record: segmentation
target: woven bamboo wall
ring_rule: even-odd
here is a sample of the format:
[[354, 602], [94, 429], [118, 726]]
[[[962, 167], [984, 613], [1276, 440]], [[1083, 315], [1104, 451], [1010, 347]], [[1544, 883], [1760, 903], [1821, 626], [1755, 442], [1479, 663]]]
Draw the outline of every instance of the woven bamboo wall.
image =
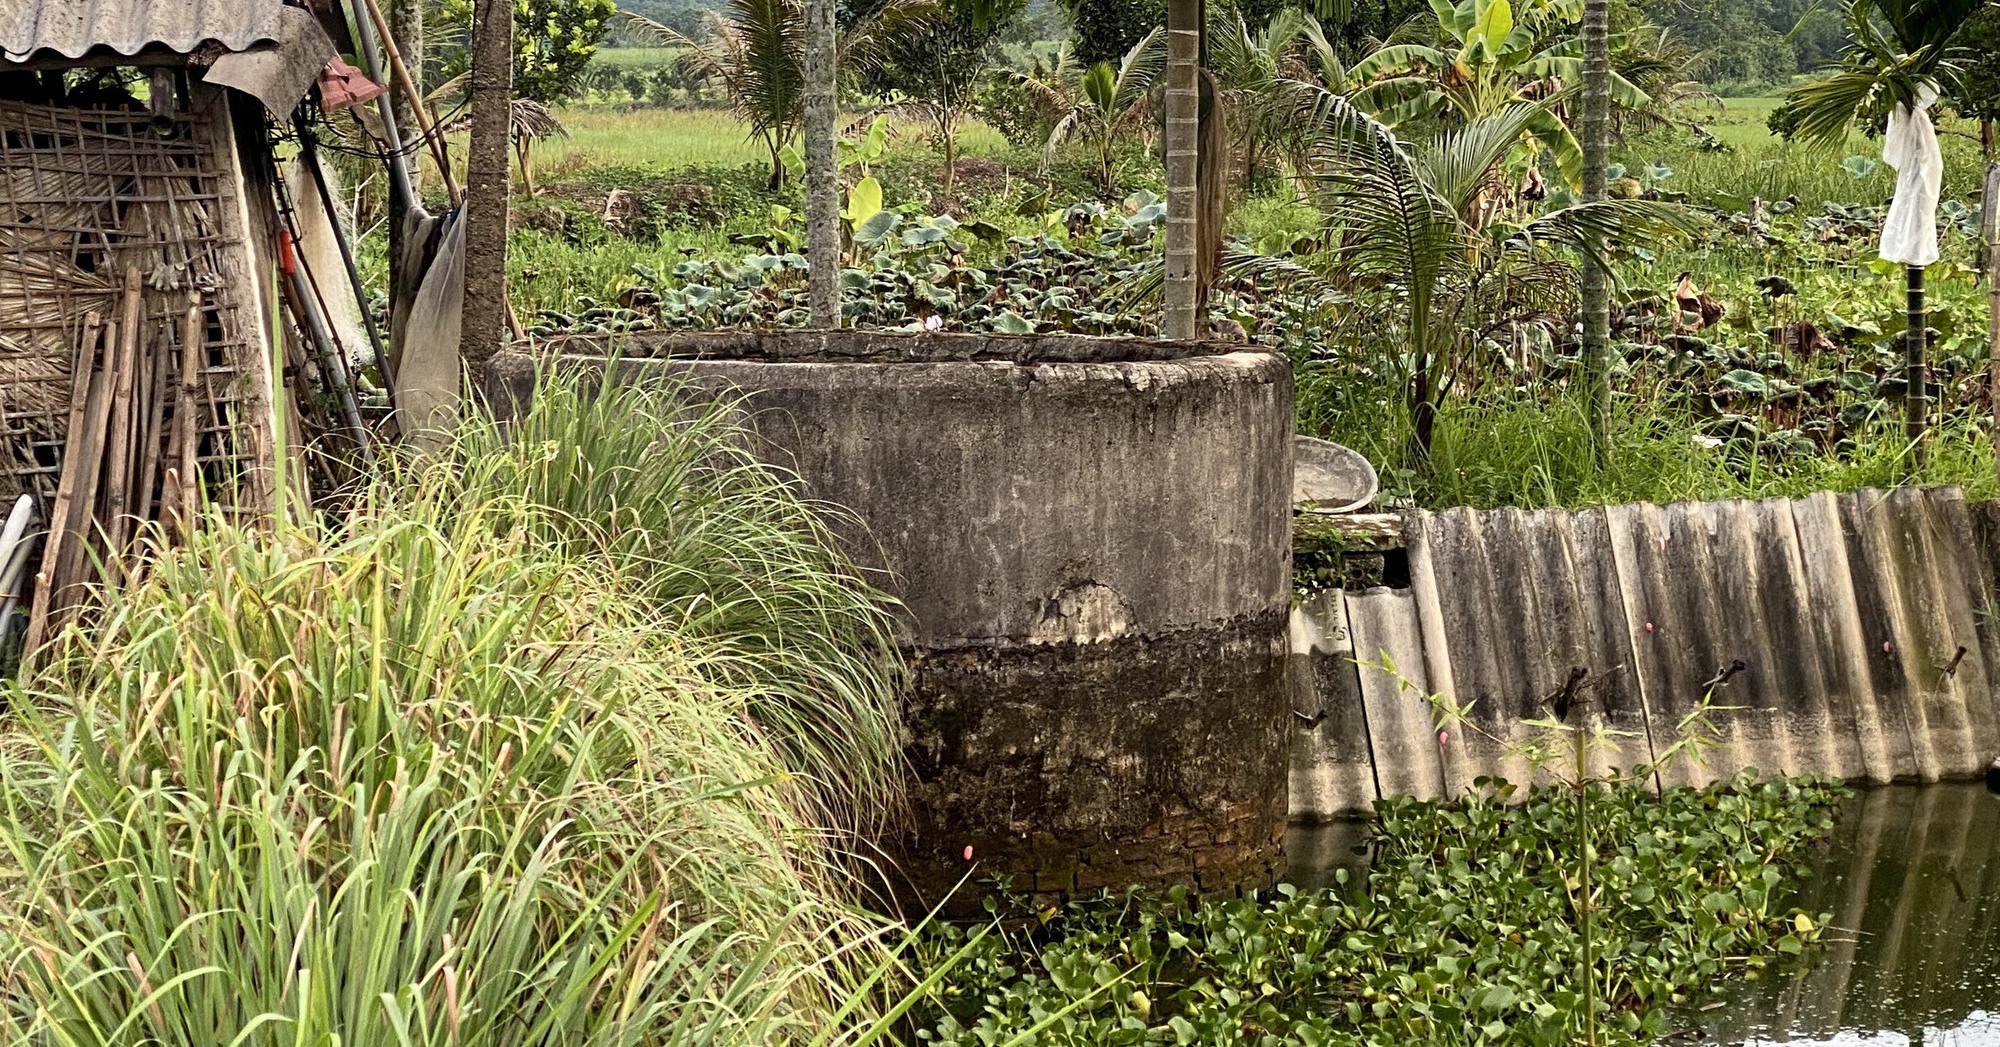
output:
[[201, 311], [197, 404], [202, 485], [217, 501], [236, 505], [254, 447], [241, 377], [260, 330], [242, 314], [256, 308], [255, 284], [248, 275], [226, 105], [211, 91], [208, 105], [178, 111], [164, 128], [144, 109], [94, 110], [0, 101], [0, 444], [0, 495], [9, 501], [22, 492], [50, 499], [60, 472], [75, 361], [86, 312], [113, 317], [127, 266], [137, 266], [146, 278], [140, 392], [161, 420], [147, 438], [160, 439], [170, 421], [191, 295]]

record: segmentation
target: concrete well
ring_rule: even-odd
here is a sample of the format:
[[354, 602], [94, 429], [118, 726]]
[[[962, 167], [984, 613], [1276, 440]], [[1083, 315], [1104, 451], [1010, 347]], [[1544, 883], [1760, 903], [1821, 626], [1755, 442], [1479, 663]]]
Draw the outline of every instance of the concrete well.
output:
[[[1038, 896], [1141, 883], [1223, 893], [1267, 885], [1280, 870], [1286, 813], [1289, 700], [1284, 682], [1289, 591], [1292, 377], [1283, 357], [1221, 345], [1172, 345], [1142, 340], [850, 332], [721, 332], [641, 337], [622, 345], [619, 373], [635, 380], [691, 371], [713, 387], [746, 391], [773, 461], [797, 471], [813, 496], [849, 507], [867, 529], [844, 534], [861, 561], [888, 570], [908, 612], [900, 634], [914, 673], [908, 752], [914, 771], [911, 830], [888, 847], [919, 896], [934, 900], [965, 876], [1001, 874]], [[602, 343], [573, 339], [554, 348], [569, 366], [602, 365]], [[531, 379], [519, 365], [491, 391], [519, 394]]]

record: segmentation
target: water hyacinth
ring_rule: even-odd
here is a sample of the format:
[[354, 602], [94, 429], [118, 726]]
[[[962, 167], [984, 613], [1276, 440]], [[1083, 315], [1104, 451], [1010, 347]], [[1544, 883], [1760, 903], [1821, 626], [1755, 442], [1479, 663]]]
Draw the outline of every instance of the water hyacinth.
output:
[[294, 519], [271, 534], [213, 521], [134, 588], [108, 598], [97, 626], [23, 682], [1, 727], [0, 942], [7, 967], [0, 1021], [10, 1044], [653, 1044], [849, 1042], [872, 1026], [876, 980], [894, 962], [883, 921], [863, 914], [841, 826], [894, 803], [896, 715], [885, 602], [828, 545], [823, 525], [784, 478], [752, 463], [726, 407], [687, 408], [673, 390], [603, 391], [554, 385], [508, 435], [482, 423], [445, 460], [408, 464], [354, 498], [337, 519]]

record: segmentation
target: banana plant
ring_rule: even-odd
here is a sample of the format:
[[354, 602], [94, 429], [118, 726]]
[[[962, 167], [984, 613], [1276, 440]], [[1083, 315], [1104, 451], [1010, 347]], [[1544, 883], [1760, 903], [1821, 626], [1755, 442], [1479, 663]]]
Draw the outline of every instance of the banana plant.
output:
[[[1433, 122], [1448, 126], [1465, 126], [1524, 102], [1557, 99], [1582, 81], [1583, 63], [1580, 42], [1573, 32], [1584, 10], [1581, 0], [1433, 0], [1433, 42], [1391, 42], [1347, 67], [1330, 56], [1321, 59], [1322, 74], [1331, 88], [1350, 90], [1354, 103], [1391, 127]], [[1582, 161], [1581, 148], [1560, 107], [1547, 105], [1525, 128], [1525, 135], [1548, 151], [1560, 176], [1572, 189], [1581, 187]], [[1651, 109], [1654, 99], [1624, 76], [1613, 73], [1610, 90], [1615, 105], [1636, 110]], [[1637, 36], [1622, 32], [1609, 41], [1614, 52], [1632, 47]]]

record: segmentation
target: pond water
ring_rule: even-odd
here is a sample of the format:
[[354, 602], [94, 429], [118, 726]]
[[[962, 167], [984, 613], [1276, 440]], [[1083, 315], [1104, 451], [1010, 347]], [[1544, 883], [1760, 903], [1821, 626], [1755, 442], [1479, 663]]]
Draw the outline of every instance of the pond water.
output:
[[[1832, 912], [1834, 929], [1818, 962], [1794, 975], [1737, 983], [1700, 1011], [1681, 1016], [1675, 1044], [1733, 1045], [1822, 1044], [1831, 1047], [1900, 1047], [1919, 1044], [2000, 1047], [2000, 800], [1977, 784], [1924, 787], [1898, 786], [1861, 790], [1847, 801], [1810, 880], [1793, 903], [1812, 913]], [[1358, 824], [1292, 829], [1293, 881], [1303, 886], [1323, 886], [1339, 867], [1359, 875], [1367, 870], [1366, 833]]]

